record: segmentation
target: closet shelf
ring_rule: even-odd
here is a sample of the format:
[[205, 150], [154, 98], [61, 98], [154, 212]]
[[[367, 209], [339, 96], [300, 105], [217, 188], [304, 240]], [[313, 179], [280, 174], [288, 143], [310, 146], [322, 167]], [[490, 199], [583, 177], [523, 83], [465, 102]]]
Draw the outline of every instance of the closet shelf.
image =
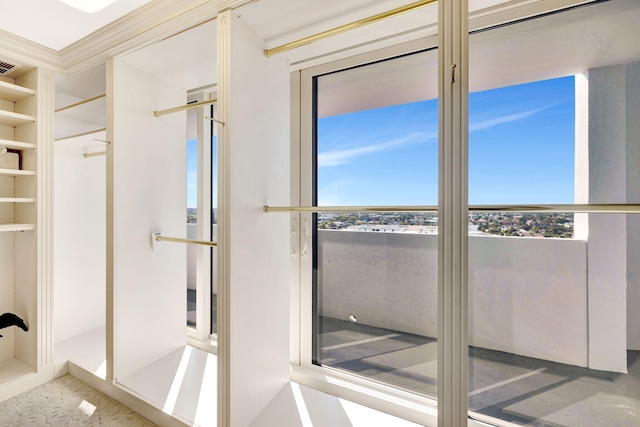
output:
[[0, 386], [8, 383], [30, 375], [34, 375], [35, 371], [24, 363], [19, 360], [15, 358], [11, 358], [0, 362]]
[[11, 197], [0, 197], [0, 203], [34, 203], [36, 202], [36, 198], [31, 198]]
[[8, 224], [0, 224], [0, 232], [5, 232], [26, 231], [35, 230], [35, 224], [24, 224], [14, 223], [10, 223]]
[[35, 117], [23, 114], [11, 112], [10, 111], [0, 110], [0, 125], [15, 127], [18, 126], [36, 121]]
[[8, 169], [0, 169], [0, 175], [9, 176], [35, 176], [35, 172], [33, 171], [26, 170]]
[[36, 91], [32, 89], [27, 88], [6, 82], [0, 80], [0, 99], [16, 102], [27, 97], [36, 95]]
[[0, 139], [0, 146], [2, 146], [6, 147], [10, 149], [35, 149], [37, 144], [21, 142], [3, 139]]

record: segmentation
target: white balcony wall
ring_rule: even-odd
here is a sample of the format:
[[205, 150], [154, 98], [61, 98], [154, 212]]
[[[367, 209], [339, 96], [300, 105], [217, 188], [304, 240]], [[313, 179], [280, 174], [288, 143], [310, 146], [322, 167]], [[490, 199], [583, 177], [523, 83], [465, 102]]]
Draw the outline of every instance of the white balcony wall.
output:
[[545, 239], [481, 236], [471, 236], [469, 242], [470, 345], [537, 358], [586, 367], [588, 363], [587, 266], [587, 246], [585, 241], [565, 239]]
[[319, 312], [324, 316], [347, 320], [351, 314], [356, 317], [359, 323], [436, 338], [438, 329], [437, 260], [438, 235], [429, 235], [394, 233], [318, 230], [318, 255], [319, 295], [318, 302]]
[[[475, 346], [582, 366], [587, 365], [587, 299], [586, 242], [577, 240], [513, 238], [470, 236], [470, 344]], [[352, 314], [363, 324], [432, 337], [437, 336], [437, 235], [319, 230], [320, 301], [319, 308], [321, 315], [346, 320]]]
[[[86, 150], [83, 146], [68, 141], [56, 143], [54, 149], [54, 224], [55, 236], [53, 252], [54, 258], [53, 280], [55, 289], [54, 300], [54, 340], [58, 342], [94, 329], [105, 326], [106, 316], [105, 284], [106, 212], [106, 164], [104, 156], [88, 158], [83, 156]], [[83, 137], [95, 145], [93, 136]]]

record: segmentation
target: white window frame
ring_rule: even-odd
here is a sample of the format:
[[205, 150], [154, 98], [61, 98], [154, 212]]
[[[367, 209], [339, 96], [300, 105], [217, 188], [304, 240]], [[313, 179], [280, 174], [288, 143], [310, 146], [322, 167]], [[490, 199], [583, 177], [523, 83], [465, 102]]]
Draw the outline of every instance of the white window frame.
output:
[[[292, 242], [291, 283], [291, 352], [292, 378], [296, 381], [330, 393], [356, 401], [368, 406], [380, 408], [394, 415], [425, 425], [437, 425], [437, 402], [433, 399], [386, 385], [359, 378], [332, 368], [312, 364], [313, 298], [312, 273], [313, 268], [312, 213], [291, 213], [292, 236], [298, 236], [299, 240]], [[294, 72], [291, 76], [292, 110], [291, 157], [291, 205], [311, 206], [312, 202], [313, 169], [312, 165], [313, 99], [313, 77], [320, 75], [438, 47], [437, 35], [425, 39], [417, 40]]]
[[[197, 222], [196, 240], [210, 241], [212, 231], [211, 222], [211, 195], [212, 189], [211, 180], [212, 166], [211, 162], [212, 156], [212, 127], [215, 133], [215, 126], [211, 126], [209, 105], [196, 107], [197, 113]], [[215, 334], [211, 334], [211, 292], [212, 278], [210, 248], [202, 245], [195, 245], [196, 257], [196, 327], [187, 326], [187, 343], [192, 346], [217, 355], [217, 338]], [[215, 88], [201, 88], [188, 93], [188, 102], [198, 102], [210, 99], [216, 99], [217, 95]]]

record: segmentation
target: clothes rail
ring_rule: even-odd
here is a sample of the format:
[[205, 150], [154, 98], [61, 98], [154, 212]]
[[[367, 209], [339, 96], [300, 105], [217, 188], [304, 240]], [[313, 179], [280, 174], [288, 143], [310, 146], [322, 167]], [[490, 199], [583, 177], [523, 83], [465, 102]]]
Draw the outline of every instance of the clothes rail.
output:
[[217, 102], [217, 99], [210, 99], [204, 101], [196, 102], [176, 107], [158, 111], [154, 111], [154, 116], [159, 117], [164, 115], [195, 108], [200, 106], [212, 104]]
[[[55, 139], [56, 142], [70, 139], [78, 137], [83, 136], [89, 135], [101, 132], [106, 131], [106, 128], [98, 128], [100, 129], [96, 129], [85, 132], [75, 134], [67, 136], [62, 137]], [[108, 141], [102, 141], [100, 142], [111, 143]]]
[[269, 57], [279, 53], [297, 48], [314, 42], [365, 26], [371, 24], [432, 4], [437, 2], [437, 0], [422, 0], [403, 6], [399, 7], [347, 24], [307, 37], [269, 49], [264, 50], [264, 55]]
[[152, 233], [152, 244], [155, 242], [163, 242], [161, 241], [171, 242], [202, 245], [207, 246], [217, 246], [216, 242], [188, 239], [164, 236], [159, 233]]
[[[549, 205], [470, 205], [468, 208], [469, 212], [526, 212], [530, 213], [535, 212], [558, 213], [602, 213], [625, 214], [640, 214], [640, 204], [551, 204]], [[272, 206], [266, 205], [263, 209], [265, 213], [280, 212], [311, 212], [315, 213], [330, 212], [438, 212], [438, 207], [433, 205], [429, 206], [306, 206], [294, 207]]]
[[55, 112], [59, 112], [76, 107], [82, 105], [86, 104], [99, 99], [107, 97], [106, 96], [106, 94], [102, 94], [79, 102], [62, 107], [54, 111]]
[[99, 156], [105, 155], [108, 153], [105, 151], [100, 151], [102, 152], [85, 153], [82, 155], [86, 158], [96, 157]]

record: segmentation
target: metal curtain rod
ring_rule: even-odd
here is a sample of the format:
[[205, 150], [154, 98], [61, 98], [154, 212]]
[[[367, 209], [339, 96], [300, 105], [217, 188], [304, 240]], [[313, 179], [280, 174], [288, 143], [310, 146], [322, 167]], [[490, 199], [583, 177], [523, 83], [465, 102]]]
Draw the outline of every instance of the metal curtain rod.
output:
[[[627, 214], [640, 214], [640, 204], [553, 204], [549, 205], [472, 205], [468, 207], [469, 212], [533, 212], [578, 213], [604, 213]], [[276, 212], [312, 212], [316, 213], [329, 212], [438, 212], [438, 206], [430, 205], [432, 206], [312, 206], [286, 207], [264, 206], [263, 210], [267, 213]]]
[[215, 242], [196, 240], [179, 238], [164, 236], [155, 233], [155, 240], [159, 242], [160, 241], [174, 242], [181, 243], [193, 244], [209, 246], [217, 246], [217, 243]]
[[339, 34], [349, 31], [393, 17], [437, 2], [437, 0], [422, 0], [403, 6], [399, 7], [347, 24], [310, 36], [279, 46], [269, 49], [264, 50], [264, 54], [268, 57], [285, 51], [293, 49]]
[[106, 94], [102, 94], [76, 103], [58, 109], [53, 112], [58, 112], [73, 108], [87, 103], [106, 97]]
[[86, 158], [88, 158], [105, 155], [108, 153], [105, 151], [100, 151], [102, 152], [85, 153], [82, 155]]
[[168, 114], [194, 108], [205, 105], [211, 104], [217, 102], [217, 98], [208, 100], [192, 103], [168, 109], [158, 111], [154, 111], [154, 116], [157, 117]]

